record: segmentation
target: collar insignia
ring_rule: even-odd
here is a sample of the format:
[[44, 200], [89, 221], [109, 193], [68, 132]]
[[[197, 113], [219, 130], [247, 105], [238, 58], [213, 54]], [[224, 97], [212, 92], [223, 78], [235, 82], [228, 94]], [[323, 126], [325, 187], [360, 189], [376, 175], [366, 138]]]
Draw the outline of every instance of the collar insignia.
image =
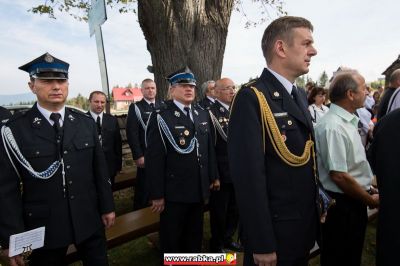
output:
[[180, 112], [179, 111], [175, 111], [174, 114], [176, 117], [180, 117]]
[[41, 121], [42, 119], [38, 117], [35, 117], [33, 121], [33, 124], [38, 125], [42, 124], [41, 123]]
[[75, 119], [75, 117], [70, 114], [69, 113], [68, 117], [71, 122], [73, 122]]
[[197, 116], [198, 115], [198, 111], [196, 110], [194, 110], [194, 112]]

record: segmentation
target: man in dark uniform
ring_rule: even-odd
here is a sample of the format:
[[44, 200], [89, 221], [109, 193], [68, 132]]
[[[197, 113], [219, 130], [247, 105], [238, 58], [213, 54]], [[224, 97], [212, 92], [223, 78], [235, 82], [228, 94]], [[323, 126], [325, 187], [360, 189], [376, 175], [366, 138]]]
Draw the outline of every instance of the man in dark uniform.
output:
[[310, 115], [307, 110], [306, 95], [304, 90], [296, 88], [294, 84], [296, 78], [308, 72], [311, 58], [318, 53], [313, 46], [312, 25], [308, 20], [298, 17], [285, 16], [274, 21], [266, 28], [262, 41], [262, 47], [267, 66], [258, 79], [246, 85], [239, 91], [232, 104], [229, 124], [228, 149], [231, 177], [235, 187], [241, 223], [243, 228], [244, 265], [307, 265], [309, 252], [315, 243], [318, 225], [316, 197], [317, 190], [314, 169], [312, 142], [313, 136], [313, 128]]
[[171, 88], [172, 101], [168, 101], [165, 107], [158, 112], [152, 113], [149, 123], [146, 156], [146, 176], [150, 183], [150, 197], [153, 211], [160, 213], [160, 232], [161, 252], [166, 253], [188, 252], [193, 253], [201, 252], [203, 229], [203, 206], [209, 195], [210, 188], [219, 188], [219, 183], [217, 179], [215, 157], [210, 130], [210, 118], [208, 113], [192, 104], [195, 96], [195, 78], [187, 67], [173, 74], [168, 77]]
[[89, 97], [90, 109], [88, 113], [94, 120], [96, 122], [96, 126], [99, 139], [105, 155], [109, 172], [109, 176], [113, 185], [117, 173], [121, 171], [122, 165], [122, 144], [120, 132], [120, 129], [117, 118], [109, 114], [104, 113], [105, 106], [107, 101], [106, 96], [103, 92], [99, 91], [92, 91]]
[[[45, 230], [44, 247], [33, 251], [30, 257], [30, 266], [65, 265], [64, 258], [70, 244], [75, 244], [85, 265], [108, 265], [107, 258], [105, 233], [104, 228], [110, 227], [114, 222], [115, 218], [113, 198], [105, 159], [99, 141], [95, 124], [89, 116], [64, 106], [68, 93], [68, 64], [47, 53], [19, 68], [30, 74], [29, 88], [37, 97], [37, 103], [28, 111], [14, 115], [1, 130], [5, 141], [0, 143], [0, 161], [2, 170], [0, 176], [0, 204], [1, 208], [0, 223], [0, 242], [6, 254], [10, 235], [44, 226]], [[9, 258], [12, 264], [20, 257]]]
[[215, 100], [215, 81], [211, 80], [204, 82], [201, 87], [203, 95], [203, 98], [197, 103], [203, 108], [209, 110], [212, 105], [214, 104]]
[[377, 118], [379, 120], [386, 115], [391, 107], [390, 105], [389, 107], [389, 102], [396, 89], [400, 87], [400, 69], [398, 69], [393, 71], [389, 79], [389, 85], [384, 91], [379, 104]]
[[400, 246], [400, 215], [398, 211], [400, 203], [399, 191], [400, 183], [400, 175], [398, 168], [400, 153], [400, 139], [398, 135], [398, 131], [400, 126], [400, 110], [397, 109], [384, 116], [377, 124], [374, 129], [373, 136], [373, 141], [368, 151], [368, 157], [371, 167], [376, 175], [379, 193], [379, 207], [377, 231], [376, 266], [389, 266], [397, 264], [398, 258], [398, 253]]
[[8, 119], [12, 115], [10, 111], [7, 109], [1, 106], [0, 107], [0, 125], [2, 121]]
[[127, 119], [126, 128], [127, 139], [134, 159], [137, 167], [137, 171], [135, 188], [134, 199], [134, 210], [140, 209], [149, 206], [149, 201], [148, 182], [146, 182], [145, 165], [145, 160], [144, 156], [146, 148], [146, 144], [145, 135], [150, 115], [152, 112], [160, 109], [162, 102], [156, 100], [157, 87], [154, 81], [150, 79], [146, 79], [142, 81], [141, 87], [141, 91], [143, 95], [143, 99], [137, 103], [133, 103], [130, 105]]
[[231, 79], [227, 78], [216, 81], [215, 87], [215, 92], [216, 98], [215, 102], [210, 108], [210, 114], [213, 126], [212, 129], [215, 137], [214, 142], [217, 161], [220, 184], [220, 191], [211, 191], [210, 202], [210, 220], [211, 230], [210, 251], [218, 253], [225, 252], [224, 248], [240, 251], [241, 247], [239, 243], [233, 241], [233, 236], [238, 226], [238, 219], [239, 219], [233, 184], [230, 176], [227, 149], [227, 133], [229, 118], [229, 113], [230, 105], [235, 94], [235, 85]]

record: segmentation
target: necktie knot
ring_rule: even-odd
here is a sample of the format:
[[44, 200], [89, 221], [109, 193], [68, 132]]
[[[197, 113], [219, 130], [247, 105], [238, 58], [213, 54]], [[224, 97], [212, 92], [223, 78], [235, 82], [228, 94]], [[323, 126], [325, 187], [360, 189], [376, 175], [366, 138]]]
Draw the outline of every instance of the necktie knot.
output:
[[301, 104], [300, 104], [298, 92], [296, 87], [294, 85], [292, 88], [291, 95], [297, 106], [301, 109]]
[[190, 119], [190, 108], [186, 106], [185, 105], [184, 109], [186, 113], [186, 114]]
[[51, 113], [50, 118], [54, 123], [53, 126], [54, 130], [55, 128], [56, 133], [59, 133], [60, 131], [61, 126], [60, 124], [61, 114], [57, 113]]
[[150, 107], [153, 111], [155, 107], [154, 103], [150, 103]]

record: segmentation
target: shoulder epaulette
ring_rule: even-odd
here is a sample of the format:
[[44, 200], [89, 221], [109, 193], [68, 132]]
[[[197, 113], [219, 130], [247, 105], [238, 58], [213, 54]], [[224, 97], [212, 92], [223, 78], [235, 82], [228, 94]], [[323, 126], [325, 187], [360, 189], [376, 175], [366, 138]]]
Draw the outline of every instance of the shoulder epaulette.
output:
[[82, 115], [86, 117], [90, 118], [92, 117], [88, 114], [79, 110], [73, 108], [67, 107], [65, 108], [72, 112], [76, 114]]
[[258, 79], [254, 79], [250, 80], [250, 81], [246, 83], [241, 85], [241, 89], [243, 87], [249, 87], [255, 84], [257, 80]]
[[2, 123], [0, 124], [8, 124], [13, 122], [14, 121], [18, 120], [20, 118], [25, 116], [27, 112], [27, 110], [23, 110], [25, 111], [19, 111], [15, 113], [9, 118], [1, 121]]

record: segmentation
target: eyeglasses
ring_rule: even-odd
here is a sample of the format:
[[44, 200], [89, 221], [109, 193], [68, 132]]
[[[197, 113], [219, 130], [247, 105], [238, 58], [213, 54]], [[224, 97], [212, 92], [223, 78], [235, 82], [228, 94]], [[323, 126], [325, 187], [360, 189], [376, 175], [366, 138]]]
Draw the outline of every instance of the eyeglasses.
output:
[[227, 90], [231, 91], [235, 91], [236, 89], [236, 87], [234, 86], [227, 86], [223, 88], [220, 89], [223, 91], [229, 91]]

